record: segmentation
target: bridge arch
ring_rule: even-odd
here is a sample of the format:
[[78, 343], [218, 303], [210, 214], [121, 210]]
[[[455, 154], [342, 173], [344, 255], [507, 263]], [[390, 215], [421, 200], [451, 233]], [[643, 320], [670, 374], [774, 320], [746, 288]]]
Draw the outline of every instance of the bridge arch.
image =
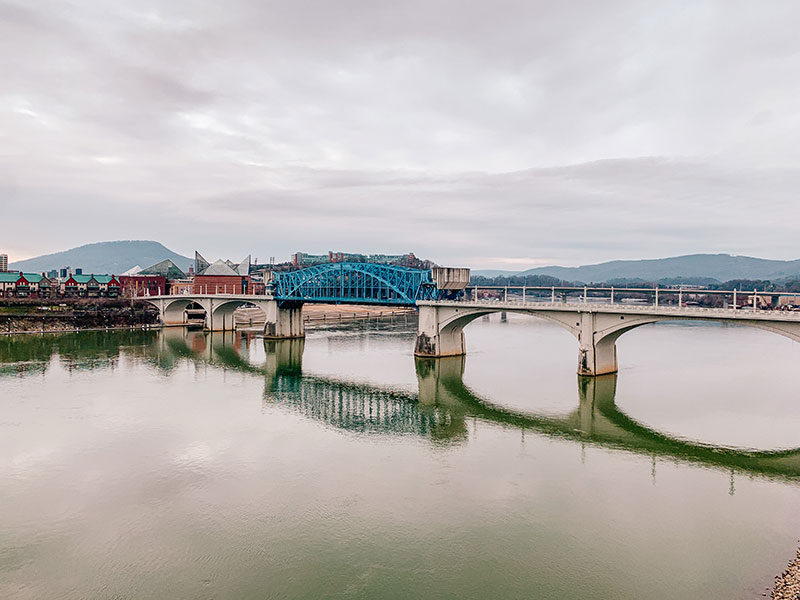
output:
[[[463, 331], [466, 326], [475, 320], [483, 316], [499, 312], [509, 312], [505, 308], [489, 306], [485, 307], [456, 307], [451, 311], [443, 312], [438, 315], [431, 315], [426, 306], [420, 309], [420, 334], [417, 339], [417, 346], [415, 353], [421, 356], [431, 355], [432, 346], [439, 346], [442, 353], [437, 356], [456, 356], [466, 353], [466, 345]], [[555, 315], [526, 310], [524, 311], [511, 311], [538, 317], [555, 323], [566, 329], [577, 338], [580, 330], [570, 324], [571, 319], [562, 319]], [[436, 322], [435, 332], [431, 335], [422, 332], [422, 322], [433, 318]]]
[[368, 263], [340, 262], [322, 264], [294, 271], [276, 274], [275, 285], [275, 298], [281, 301], [345, 303], [358, 304], [386, 304], [408, 306], [416, 306], [417, 300], [435, 299], [436, 289], [429, 271], [393, 265]]
[[729, 322], [761, 329], [800, 342], [800, 321], [787, 322], [754, 318], [738, 318], [734, 320], [714, 315], [666, 315], [594, 310], [578, 307], [573, 310], [538, 309], [528, 307], [490, 306], [459, 306], [453, 304], [425, 304], [420, 307], [420, 320], [415, 352], [419, 356], [455, 356], [467, 353], [463, 330], [466, 325], [481, 316], [497, 312], [513, 312], [530, 315], [554, 322], [571, 332], [579, 341], [578, 374], [592, 376], [614, 373], [618, 371], [616, 341], [622, 334], [644, 325], [665, 321], [689, 321]]
[[184, 325], [188, 322], [187, 311], [194, 309], [203, 310], [208, 317], [208, 308], [203, 302], [193, 298], [181, 298], [170, 300], [159, 300], [160, 304], [152, 301], [149, 302], [156, 305], [160, 311], [163, 325]]
[[209, 321], [209, 328], [223, 331], [235, 329], [235, 311], [239, 308], [247, 306], [260, 309], [264, 314], [263, 322], [266, 322], [267, 316], [267, 312], [266, 308], [258, 303], [247, 300], [233, 299], [220, 301], [212, 301], [212, 309]]

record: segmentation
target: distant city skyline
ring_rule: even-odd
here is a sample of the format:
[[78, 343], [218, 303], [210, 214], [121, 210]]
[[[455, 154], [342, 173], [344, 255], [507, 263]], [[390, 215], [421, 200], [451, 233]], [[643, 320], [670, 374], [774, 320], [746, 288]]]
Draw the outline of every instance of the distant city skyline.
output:
[[226, 3], [150, 0], [136, 4], [88, 0], [73, 4], [0, 0], [2, 162], [0, 192], [8, 227], [1, 247], [11, 262], [96, 241], [151, 238], [185, 255], [198, 246], [214, 256], [288, 257], [294, 252], [414, 253], [441, 263], [510, 271], [551, 264], [573, 266], [617, 259], [654, 258], [699, 253], [730, 253], [775, 259], [800, 259], [797, 243], [800, 125], [799, 93], [800, 41], [795, 31], [800, 5], [790, 1], [762, 3], [715, 1], [569, 3], [417, 1], [336, 6], [320, 1], [300, 4], [232, 0]]

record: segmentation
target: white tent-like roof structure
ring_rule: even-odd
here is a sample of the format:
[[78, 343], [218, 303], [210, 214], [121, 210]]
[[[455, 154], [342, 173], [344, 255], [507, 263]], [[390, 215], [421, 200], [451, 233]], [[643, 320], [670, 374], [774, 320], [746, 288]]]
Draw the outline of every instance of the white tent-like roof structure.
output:
[[238, 264], [228, 260], [218, 260], [211, 264], [196, 251], [195, 252], [196, 275], [209, 275], [228, 276], [235, 275], [246, 276], [250, 274], [251, 260], [251, 255], [247, 256]]
[[132, 276], [137, 274], [141, 272], [143, 269], [140, 265], [137, 265], [120, 274], [122, 275], [120, 276]]
[[236, 276], [240, 274], [229, 266], [225, 261], [217, 260], [202, 271], [199, 275], [231, 276]]

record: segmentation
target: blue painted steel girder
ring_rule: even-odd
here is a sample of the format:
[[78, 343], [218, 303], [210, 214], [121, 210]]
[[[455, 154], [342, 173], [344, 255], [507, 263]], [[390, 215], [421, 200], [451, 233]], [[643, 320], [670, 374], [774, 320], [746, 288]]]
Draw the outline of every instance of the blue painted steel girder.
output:
[[437, 300], [438, 291], [432, 279], [430, 271], [392, 265], [348, 262], [341, 262], [318, 265], [294, 271], [275, 273], [274, 288], [275, 299], [282, 301], [391, 305], [400, 306], [415, 306], [418, 300]]

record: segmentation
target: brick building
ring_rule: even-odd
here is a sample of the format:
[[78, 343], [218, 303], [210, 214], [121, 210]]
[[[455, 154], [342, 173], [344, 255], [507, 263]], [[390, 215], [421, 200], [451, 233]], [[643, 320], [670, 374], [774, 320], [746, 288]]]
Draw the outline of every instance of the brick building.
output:
[[251, 278], [247, 272], [249, 268], [249, 256], [247, 262], [247, 270], [242, 263], [241, 273], [225, 261], [219, 260], [203, 269], [199, 274], [195, 275], [192, 288], [192, 293], [199, 294], [252, 294]]
[[119, 276], [119, 281], [121, 289], [121, 294], [126, 297], [152, 296], [170, 293], [168, 281], [164, 275], [146, 275], [138, 274], [129, 276]]

